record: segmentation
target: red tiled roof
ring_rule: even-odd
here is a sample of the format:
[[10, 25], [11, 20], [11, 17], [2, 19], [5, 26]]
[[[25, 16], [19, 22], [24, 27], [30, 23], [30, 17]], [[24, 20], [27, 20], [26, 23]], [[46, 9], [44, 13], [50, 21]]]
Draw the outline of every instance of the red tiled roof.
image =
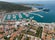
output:
[[3, 34], [0, 34], [0, 38], [4, 37], [3, 36]]
[[18, 29], [19, 30], [11, 34], [11, 36], [10, 40], [11, 40], [15, 39], [13, 38], [16, 37], [18, 33], [16, 32], [21, 32], [23, 29], [23, 27], [21, 27]]

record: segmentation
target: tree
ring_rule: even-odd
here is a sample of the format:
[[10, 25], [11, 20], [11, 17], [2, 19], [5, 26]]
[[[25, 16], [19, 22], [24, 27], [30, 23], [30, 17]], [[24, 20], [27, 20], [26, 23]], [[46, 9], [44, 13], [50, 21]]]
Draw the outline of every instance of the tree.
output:
[[36, 31], [36, 36], [41, 38], [43, 29], [43, 27], [38, 27], [38, 29]]

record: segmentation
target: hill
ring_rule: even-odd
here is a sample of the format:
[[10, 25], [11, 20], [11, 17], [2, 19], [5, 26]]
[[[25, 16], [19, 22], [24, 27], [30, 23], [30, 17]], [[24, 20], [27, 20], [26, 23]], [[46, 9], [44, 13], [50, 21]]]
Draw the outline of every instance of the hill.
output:
[[33, 8], [29, 7], [26, 7], [22, 5], [13, 3], [5, 2], [1, 2], [0, 0], [0, 12], [1, 10], [4, 11], [10, 12], [13, 11], [22, 11], [31, 10]]

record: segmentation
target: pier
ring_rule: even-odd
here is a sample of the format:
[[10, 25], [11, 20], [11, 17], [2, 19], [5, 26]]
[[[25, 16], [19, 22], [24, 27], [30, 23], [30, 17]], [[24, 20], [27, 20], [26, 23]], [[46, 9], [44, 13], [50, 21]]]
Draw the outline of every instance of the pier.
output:
[[31, 13], [34, 15], [36, 15], [42, 18], [43, 18], [43, 16], [39, 14], [35, 14]]

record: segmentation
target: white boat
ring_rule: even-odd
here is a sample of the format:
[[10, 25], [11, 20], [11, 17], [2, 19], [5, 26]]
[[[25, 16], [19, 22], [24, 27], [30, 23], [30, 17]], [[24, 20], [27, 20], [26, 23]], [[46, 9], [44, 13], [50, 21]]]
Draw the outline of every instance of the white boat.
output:
[[8, 14], [7, 19], [10, 19], [11, 17], [11, 15], [9, 15]]
[[29, 14], [27, 13], [22, 13], [27, 17], [29, 17]]
[[17, 14], [19, 15], [19, 18], [23, 18], [22, 17], [21, 13]]
[[32, 15], [36, 15], [42, 18], [43, 18], [43, 16], [39, 14], [34, 14]]
[[16, 15], [13, 14], [13, 18], [16, 18]]

